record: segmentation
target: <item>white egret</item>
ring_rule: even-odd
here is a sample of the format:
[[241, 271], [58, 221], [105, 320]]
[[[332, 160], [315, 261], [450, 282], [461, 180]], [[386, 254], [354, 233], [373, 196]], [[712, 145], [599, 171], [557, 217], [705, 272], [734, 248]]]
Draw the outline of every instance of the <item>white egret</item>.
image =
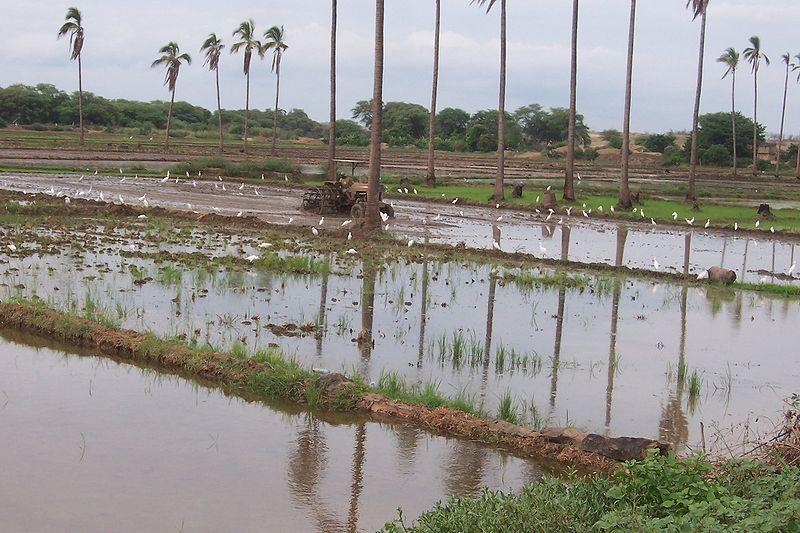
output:
[[312, 227], [311, 229], [312, 233], [314, 236], [318, 236], [319, 234], [319, 232], [317, 228], [316, 227]]

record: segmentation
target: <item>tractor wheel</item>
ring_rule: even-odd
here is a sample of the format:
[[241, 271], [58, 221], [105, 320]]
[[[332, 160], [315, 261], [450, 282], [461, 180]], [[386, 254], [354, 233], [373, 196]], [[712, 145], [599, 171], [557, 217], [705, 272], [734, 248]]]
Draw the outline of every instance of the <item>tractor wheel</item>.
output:
[[351, 207], [350, 214], [352, 219], [357, 220], [362, 220], [365, 216], [365, 205], [362, 203], [356, 203]]

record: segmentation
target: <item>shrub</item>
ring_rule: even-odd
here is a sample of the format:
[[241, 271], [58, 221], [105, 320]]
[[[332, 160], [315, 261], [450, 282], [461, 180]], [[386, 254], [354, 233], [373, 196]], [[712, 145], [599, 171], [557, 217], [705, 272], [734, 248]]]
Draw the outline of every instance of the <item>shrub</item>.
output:
[[622, 149], [623, 141], [621, 133], [617, 130], [611, 130], [605, 130], [601, 132], [601, 136], [604, 140], [608, 142], [610, 147], [617, 149]]
[[667, 167], [676, 166], [680, 165], [683, 161], [683, 154], [681, 150], [676, 147], [672, 146], [667, 148], [662, 155], [661, 159], [662, 165]]
[[718, 144], [710, 146], [707, 150], [701, 150], [699, 154], [701, 163], [708, 165], [721, 166], [727, 166], [732, 164], [732, 156], [726, 147]]
[[646, 151], [662, 153], [668, 148], [675, 145], [676, 136], [670, 133], [668, 134], [653, 134], [644, 136], [639, 139], [638, 142]]

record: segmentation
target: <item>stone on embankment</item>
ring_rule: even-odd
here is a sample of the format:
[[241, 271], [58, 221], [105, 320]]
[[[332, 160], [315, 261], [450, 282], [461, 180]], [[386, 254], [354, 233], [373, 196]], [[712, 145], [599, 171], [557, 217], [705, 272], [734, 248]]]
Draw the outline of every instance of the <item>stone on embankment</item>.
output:
[[578, 447], [583, 441], [586, 438], [587, 434], [578, 428], [570, 427], [549, 427], [541, 430], [541, 435], [550, 442]]
[[649, 450], [657, 449], [663, 454], [669, 451], [669, 445], [661, 442], [649, 439], [626, 437], [610, 438], [595, 434], [589, 434], [584, 438], [580, 444], [580, 449], [584, 451], [594, 453], [617, 461], [642, 460], [645, 458]]

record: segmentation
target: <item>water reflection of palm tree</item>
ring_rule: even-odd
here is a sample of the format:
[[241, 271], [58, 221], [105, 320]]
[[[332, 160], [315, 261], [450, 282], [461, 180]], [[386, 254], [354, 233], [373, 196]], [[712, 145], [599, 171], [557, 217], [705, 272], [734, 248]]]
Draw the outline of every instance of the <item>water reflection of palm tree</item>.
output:
[[419, 335], [418, 358], [417, 367], [421, 369], [423, 361], [425, 346], [425, 338], [427, 315], [429, 274], [428, 271], [428, 261], [426, 256], [423, 256], [422, 270], [421, 274], [422, 278], [421, 283], [421, 306], [419, 330]]
[[[557, 396], [558, 376], [558, 372], [560, 364], [560, 360], [565, 309], [565, 304], [566, 288], [562, 285], [559, 290], [558, 307], [556, 317], [556, 324], [555, 337], [551, 369], [550, 408], [550, 414], [554, 410]], [[569, 256], [570, 236], [570, 226], [562, 226], [561, 243], [561, 261], [567, 261]]]
[[483, 488], [484, 473], [486, 469], [488, 456], [486, 448], [472, 442], [461, 440], [454, 440], [452, 444], [452, 453], [451, 458], [446, 465], [445, 472], [444, 485], [447, 495], [452, 495], [460, 497], [476, 497]]
[[[319, 359], [322, 355], [323, 340], [326, 328], [326, 313], [329, 277], [329, 268], [323, 269], [320, 294], [320, 302], [317, 321], [317, 329], [315, 333], [316, 343], [316, 354]], [[330, 259], [326, 257], [326, 262], [330, 265]]]
[[356, 427], [355, 440], [356, 438], [353, 459], [353, 473], [347, 523], [347, 531], [354, 532], [358, 530], [358, 521], [359, 517], [358, 510], [358, 506], [361, 493], [363, 489], [363, 471], [366, 455], [366, 423], [361, 423]]
[[373, 331], [375, 289], [377, 268], [373, 265], [364, 262], [363, 269], [361, 300], [361, 317], [362, 321], [361, 330], [357, 338], [362, 357], [362, 362], [365, 366], [371, 355], [374, 344]]
[[323, 531], [342, 531], [345, 527], [338, 518], [333, 510], [326, 507], [324, 500], [320, 497], [318, 483], [323, 477], [322, 473], [327, 465], [327, 446], [324, 433], [321, 428], [321, 422], [310, 414], [305, 414], [305, 424], [297, 430], [296, 448], [289, 458], [287, 473], [289, 489], [294, 501], [310, 510], [318, 530]]
[[692, 232], [685, 233], [684, 261], [683, 266], [683, 272], [685, 276], [688, 276], [689, 272], [691, 250]]
[[747, 238], [746, 241], [743, 257], [743, 263], [741, 275], [741, 281], [744, 281], [746, 273], [746, 267], [747, 259], [749, 244], [749, 238]]
[[681, 450], [688, 441], [688, 423], [683, 408], [682, 402], [685, 385], [685, 370], [686, 366], [685, 355], [687, 324], [687, 305], [688, 285], [684, 283], [681, 293], [680, 310], [681, 315], [680, 320], [679, 360], [678, 365], [676, 393], [668, 398], [666, 406], [662, 408], [662, 413], [659, 428], [659, 436], [662, 441], [669, 442], [675, 450]]
[[727, 237], [725, 237], [723, 241], [723, 247], [721, 256], [720, 267], [724, 267], [725, 259], [727, 244]]
[[[610, 430], [614, 384], [614, 381], [617, 369], [617, 359], [616, 348], [617, 340], [619, 308], [623, 279], [617, 275], [614, 280], [610, 333], [608, 366], [607, 373], [606, 407], [605, 418], [605, 429], [607, 434]], [[615, 267], [621, 267], [624, 263], [624, 252], [628, 234], [628, 227], [620, 225], [617, 229], [616, 251], [615, 258]]]

